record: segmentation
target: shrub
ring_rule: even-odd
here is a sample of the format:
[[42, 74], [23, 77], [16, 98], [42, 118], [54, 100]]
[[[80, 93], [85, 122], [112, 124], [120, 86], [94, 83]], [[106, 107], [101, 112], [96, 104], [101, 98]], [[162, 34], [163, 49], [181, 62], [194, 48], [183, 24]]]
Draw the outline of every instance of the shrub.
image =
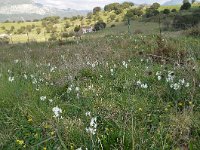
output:
[[164, 9], [163, 12], [165, 14], [170, 14], [170, 10], [168, 9]]
[[176, 9], [172, 9], [171, 12], [177, 12], [177, 10]]
[[110, 19], [113, 20], [116, 18], [116, 14], [112, 14], [111, 16], [110, 14]]
[[191, 8], [191, 4], [188, 2], [185, 3], [184, 2], [180, 9], [181, 10], [187, 10]]
[[4, 30], [6, 29], [5, 26], [2, 26], [1, 29]]
[[113, 24], [112, 23], [111, 28], [116, 27], [116, 26], [117, 25]]
[[81, 28], [80, 26], [76, 26], [74, 29], [74, 32], [79, 32]]
[[37, 34], [40, 34], [41, 32], [41, 28], [37, 28], [36, 30]]
[[135, 5], [133, 4], [135, 3], [129, 2], [123, 2], [121, 5], [122, 8], [124, 9], [129, 8]]
[[142, 30], [138, 29], [137, 28], [134, 32], [134, 34], [142, 34], [144, 32]]
[[140, 9], [134, 8], [136, 9], [132, 9], [128, 10], [125, 16], [125, 19], [129, 18], [134, 19], [138, 17], [143, 15], [143, 11]]
[[106, 23], [102, 21], [97, 22], [94, 26], [94, 30], [96, 31], [104, 29], [106, 27]]
[[56, 41], [57, 40], [57, 36], [55, 34], [51, 34], [49, 39], [47, 40], [52, 41]]
[[7, 37], [0, 37], [0, 45], [9, 44], [9, 38]]
[[100, 12], [101, 11], [101, 7], [95, 7], [93, 10], [93, 14], [96, 14]]
[[197, 25], [200, 21], [200, 14], [198, 13], [192, 13], [194, 14], [184, 15], [176, 15], [173, 21], [173, 27], [177, 29], [186, 29], [193, 26]]
[[148, 18], [153, 16], [157, 16], [159, 13], [159, 11], [151, 8], [150, 8], [146, 10], [146, 17]]
[[65, 32], [61, 34], [61, 37], [64, 38], [68, 38], [73, 36], [73, 33], [72, 32], [68, 33], [69, 32]]
[[68, 22], [66, 22], [64, 26], [65, 28], [69, 28], [70, 27], [70, 23]]
[[188, 36], [200, 37], [200, 25], [190, 28], [189, 29], [184, 31], [183, 34], [187, 35]]
[[159, 8], [160, 6], [160, 4], [158, 3], [154, 3], [150, 6], [152, 7], [150, 8], [155, 10]]

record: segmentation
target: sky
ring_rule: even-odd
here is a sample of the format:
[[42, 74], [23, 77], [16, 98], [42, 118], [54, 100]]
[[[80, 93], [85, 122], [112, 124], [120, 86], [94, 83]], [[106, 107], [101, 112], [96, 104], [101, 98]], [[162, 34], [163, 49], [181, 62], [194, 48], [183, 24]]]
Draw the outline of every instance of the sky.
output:
[[[103, 7], [107, 4], [115, 2], [124, 2], [125, 0], [35, 0], [35, 1], [43, 4], [47, 6], [61, 8], [61, 9], [65, 9], [70, 8], [80, 10], [90, 10], [97, 6]], [[126, 0], [128, 1], [133, 2], [137, 4], [146, 3], [150, 3], [157, 2], [161, 4], [170, 0]]]

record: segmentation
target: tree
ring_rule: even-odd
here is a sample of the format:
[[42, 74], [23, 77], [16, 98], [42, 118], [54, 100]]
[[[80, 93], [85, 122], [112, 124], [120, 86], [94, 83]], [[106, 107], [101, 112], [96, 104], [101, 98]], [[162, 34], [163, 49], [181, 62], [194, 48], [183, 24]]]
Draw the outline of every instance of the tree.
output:
[[158, 15], [160, 12], [158, 10], [150, 8], [149, 7], [146, 11], [146, 16], [147, 18]]
[[185, 3], [184, 2], [180, 9], [181, 10], [189, 10], [191, 8], [191, 4], [188, 2]]
[[153, 3], [150, 8], [151, 8], [155, 10], [157, 10], [160, 6], [160, 4], [158, 3]]
[[170, 14], [170, 10], [168, 9], [164, 9], [163, 12], [163, 14]]
[[93, 9], [93, 13], [94, 15], [100, 12], [101, 10], [101, 8], [100, 7], [96, 7]]
[[135, 8], [136, 9], [132, 9], [128, 10], [125, 16], [125, 19], [132, 18], [130, 19], [134, 19], [138, 17], [143, 15], [143, 11], [141, 9]]
[[5, 26], [2, 26], [1, 29], [4, 30], [6, 29]]
[[177, 10], [176, 9], [172, 9], [171, 12], [177, 12]]
[[129, 8], [135, 5], [133, 4], [135, 3], [129, 2], [123, 2], [121, 5], [122, 8], [124, 9]]
[[104, 8], [104, 10], [110, 12], [111, 11], [115, 11], [116, 14], [118, 14], [122, 13], [123, 10], [122, 5], [121, 5], [118, 3], [113, 3], [106, 5]]
[[16, 28], [13, 26], [12, 25], [10, 30], [12, 30], [12, 31]]
[[80, 26], [81, 25], [77, 26], [74, 28], [74, 32], [79, 32], [81, 28]]
[[40, 34], [41, 32], [41, 28], [37, 28], [36, 30], [37, 34]]
[[70, 23], [67, 21], [64, 26], [65, 28], [69, 28], [70, 27]]
[[102, 21], [97, 22], [94, 26], [94, 30], [96, 31], [101, 30], [105, 28], [106, 28], [106, 23]]
[[114, 20], [116, 18], [116, 14], [111, 14], [110, 17], [111, 20]]

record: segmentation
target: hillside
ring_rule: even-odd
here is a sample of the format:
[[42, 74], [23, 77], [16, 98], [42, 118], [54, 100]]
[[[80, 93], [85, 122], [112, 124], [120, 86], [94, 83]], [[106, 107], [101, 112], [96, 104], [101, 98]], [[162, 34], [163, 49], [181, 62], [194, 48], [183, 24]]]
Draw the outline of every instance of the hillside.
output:
[[[9, 22], [0, 23], [0, 150], [150, 150], [199, 150], [200, 146], [200, 26], [200, 9], [199, 4], [179, 10], [181, 5], [167, 6], [160, 6], [156, 3], [150, 6], [136, 6], [131, 3], [114, 3], [106, 5], [105, 11], [98, 7], [86, 16], [75, 16], [68, 18], [61, 18], [57, 16], [46, 17], [40, 20]], [[31, 1], [26, 1], [28, 6], [35, 6], [36, 16], [39, 7], [43, 10], [44, 6], [40, 4], [30, 4]], [[15, 13], [15, 9], [6, 4], [5, 9], [11, 9]], [[20, 18], [23, 13], [24, 9], [17, 10]], [[28, 13], [32, 18], [34, 13]], [[17, 2], [16, 6], [21, 4]]]
[[199, 82], [200, 77], [199, 68], [200, 64], [199, 39], [181, 35], [179, 34], [174, 38], [165, 33], [162, 37], [157, 36], [159, 32], [158, 24], [150, 23], [133, 22], [132, 30], [140, 29], [144, 33], [136, 34], [127, 34], [127, 26], [121, 25], [114, 28], [110, 28], [94, 33], [88, 34], [79, 41], [66, 41], [66, 43], [53, 42], [6, 45], [0, 47], [0, 104], [1, 108], [0, 119], [0, 149], [7, 149], [85, 149], [104, 149], [124, 147], [124, 149], [147, 149], [150, 147], [153, 149], [182, 149], [183, 147], [192, 147], [197, 150], [200, 145], [199, 127], [200, 121], [199, 104], [200, 94]]
[[13, 20], [17, 21], [18, 20], [26, 20], [41, 19], [48, 16], [52, 16], [69, 17], [80, 15], [85, 15], [90, 11], [84, 10], [75, 10], [67, 8], [65, 9], [61, 9], [49, 7], [43, 5], [39, 3], [35, 3], [34, 1], [29, 0], [19, 1], [13, 0], [7, 1], [3, 1], [1, 0], [0, 3], [1, 3], [0, 8], [0, 21], [4, 21], [8, 20], [12, 21]]

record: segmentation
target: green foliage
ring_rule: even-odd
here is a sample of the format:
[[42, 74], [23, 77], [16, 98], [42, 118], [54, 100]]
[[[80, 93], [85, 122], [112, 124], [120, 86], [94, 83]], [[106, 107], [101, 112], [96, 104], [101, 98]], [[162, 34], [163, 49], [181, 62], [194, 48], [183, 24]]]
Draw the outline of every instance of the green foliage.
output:
[[[67, 149], [71, 150], [80, 149], [96, 150], [101, 149], [122, 149], [126, 150], [137, 149], [150, 149], [155, 150], [163, 149], [167, 150], [174, 149], [182, 149], [183, 145], [190, 149], [199, 149], [200, 145], [200, 122], [199, 118], [200, 114], [199, 102], [200, 96], [199, 82], [200, 76], [198, 68], [200, 64], [199, 39], [191, 37], [178, 35], [171, 32], [162, 37], [154, 35], [158, 33], [158, 24], [138, 22], [134, 21], [133, 34], [126, 34], [127, 26], [118, 24], [115, 28], [108, 28], [103, 31], [89, 34], [89, 36], [85, 35], [79, 44], [74, 40], [67, 39], [63, 41], [22, 44], [16, 44], [0, 46], [0, 90], [0, 104], [1, 108], [0, 119], [0, 145], [1, 149], [28, 149], [44, 150], [47, 149]], [[62, 110], [57, 118], [55, 112]], [[54, 39], [50, 40], [57, 40], [56, 35], [51, 35]], [[89, 131], [95, 127], [94, 134]]]
[[56, 41], [57, 39], [57, 35], [55, 34], [51, 34], [49, 39], [47, 40], [52, 41]]
[[73, 33], [71, 32], [65, 32], [61, 34], [61, 37], [64, 38], [68, 38], [73, 36]]
[[180, 9], [181, 10], [187, 10], [191, 8], [191, 4], [189, 2], [185, 2], [185, 4], [184, 2]]
[[1, 29], [4, 30], [7, 28], [4, 26], [2, 26]]
[[160, 6], [160, 4], [158, 3], [153, 3], [150, 8], [154, 10], [157, 10]]
[[168, 9], [164, 9], [163, 12], [163, 14], [168, 14], [166, 15], [170, 14], [170, 10]]
[[128, 10], [125, 16], [125, 20], [126, 19], [130, 18], [133, 19], [140, 17], [143, 15], [143, 11], [142, 10], [138, 8], [136, 8]]
[[9, 43], [10, 39], [7, 37], [0, 37], [0, 45], [10, 44]]
[[178, 11], [176, 9], [172, 9], [171, 12], [173, 12], [173, 13]]
[[176, 15], [173, 21], [173, 27], [177, 29], [186, 29], [196, 25], [199, 23], [200, 23], [200, 14], [198, 13], [191, 13], [193, 14], [184, 15], [178, 14], [180, 15]]
[[74, 29], [74, 32], [79, 32], [81, 28], [80, 26], [76, 26]]
[[149, 8], [147, 9], [146, 10], [146, 17], [148, 18], [153, 16], [157, 16], [159, 13], [159, 11], [155, 9]]
[[96, 7], [94, 8], [93, 9], [93, 13], [94, 15], [100, 12], [101, 11], [101, 7]]
[[188, 36], [200, 37], [200, 26], [196, 25], [198, 26], [195, 26], [184, 31], [183, 33]]
[[110, 17], [111, 20], [115, 20], [116, 16], [116, 14], [111, 14]]
[[36, 30], [37, 34], [40, 34], [41, 32], [41, 28], [37, 28]]
[[113, 24], [112, 23], [111, 28], [116, 27], [116, 26], [117, 25]]
[[26, 32], [26, 27], [25, 26], [21, 26], [17, 31], [18, 34], [25, 34]]
[[123, 9], [121, 5], [119, 4], [121, 3], [112, 3], [107, 5], [104, 7], [105, 12], [106, 11], [110, 11], [108, 12], [113, 11], [117, 14], [118, 14], [122, 13]]
[[129, 8], [135, 5], [134, 4], [133, 2], [123, 2], [121, 5], [122, 8], [125, 9]]
[[49, 26], [49, 24], [53, 24], [52, 25], [59, 23], [59, 21], [60, 17], [58, 16], [53, 16], [44, 18], [42, 20], [41, 19], [43, 27]]
[[27, 32], [31, 32], [32, 30], [32, 26], [31, 25], [27, 25], [26, 28], [26, 29]]
[[98, 21], [100, 22], [95, 23], [94, 28], [95, 31], [98, 31], [103, 29], [106, 28], [106, 23], [102, 21]]
[[64, 26], [64, 28], [68, 28], [72, 25], [67, 21]]

